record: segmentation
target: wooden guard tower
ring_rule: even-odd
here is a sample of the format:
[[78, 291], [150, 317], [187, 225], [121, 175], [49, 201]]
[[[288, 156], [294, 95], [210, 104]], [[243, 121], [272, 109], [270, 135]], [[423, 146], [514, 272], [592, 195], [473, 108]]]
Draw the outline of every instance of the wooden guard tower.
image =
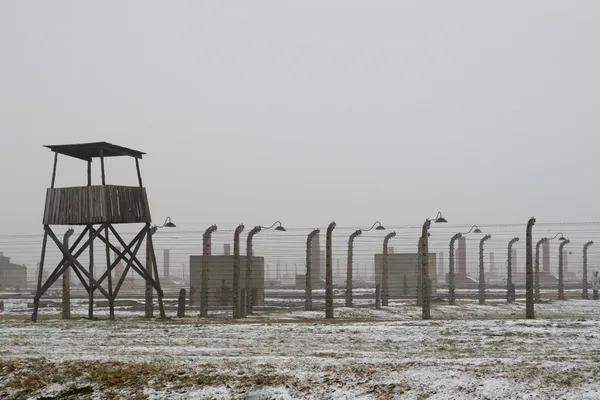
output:
[[[152, 239], [151, 216], [146, 191], [142, 183], [139, 161], [145, 153], [104, 142], [46, 146], [55, 153], [51, 185], [47, 190], [43, 220], [44, 232], [32, 320], [36, 322], [40, 298], [65, 271], [71, 267], [87, 292], [89, 299], [89, 317], [93, 319], [93, 307], [94, 293], [96, 289], [108, 300], [110, 309], [110, 319], [114, 319], [114, 302], [129, 270], [132, 269], [153, 286], [157, 293], [160, 315], [164, 319], [163, 293], [161, 289]], [[137, 172], [139, 186], [118, 186], [106, 184], [104, 162], [106, 157], [128, 156], [134, 158]], [[87, 186], [55, 188], [55, 181], [59, 154], [79, 159], [87, 162]], [[48, 238], [54, 242], [63, 255], [62, 261], [54, 268], [47, 280], [43, 282], [43, 271]], [[51, 225], [77, 225], [85, 227], [70, 248], [66, 248], [53, 231]], [[106, 270], [98, 279], [94, 279], [94, 244], [98, 241], [102, 242], [106, 250]], [[129, 244], [125, 243], [114, 227], [115, 224], [132, 224], [143, 223], [143, 227]], [[102, 185], [91, 185], [91, 164], [93, 159], [100, 159]], [[149, 270], [138, 260], [137, 254], [145, 238], [146, 247], [150, 254], [153, 271]], [[118, 282], [113, 287], [112, 270], [122, 261], [127, 264]], [[87, 269], [76, 259], [87, 250], [89, 251], [89, 265]], [[112, 244], [110, 237], [111, 233], [123, 250]], [[117, 255], [111, 263], [111, 251]], [[102, 286], [106, 281], [106, 289]]]

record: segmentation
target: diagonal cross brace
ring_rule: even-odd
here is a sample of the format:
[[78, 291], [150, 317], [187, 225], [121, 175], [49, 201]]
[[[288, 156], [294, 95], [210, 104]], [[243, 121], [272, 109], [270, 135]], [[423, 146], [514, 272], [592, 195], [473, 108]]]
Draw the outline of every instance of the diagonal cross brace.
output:
[[[130, 259], [125, 256], [125, 252], [130, 250], [137, 242], [141, 243], [143, 239], [143, 231], [140, 231], [130, 243], [128, 246], [124, 244], [125, 250], [122, 252], [118, 251], [115, 247], [109, 245], [109, 247], [113, 249], [118, 256], [116, 258], [107, 269], [101, 276], [98, 282], [100, 284], [107, 278], [109, 273], [116, 267], [121, 260], [123, 260], [129, 264], [133, 260], [128, 260]], [[106, 239], [101, 235], [100, 230], [97, 231], [92, 228], [92, 232], [102, 241], [106, 244]]]
[[[89, 226], [86, 226], [79, 236], [77, 238], [73, 243], [69, 251], [72, 254], [89, 230]], [[76, 258], [89, 246], [90, 242], [88, 239], [82, 246], [81, 251], [77, 253], [79, 254], [73, 256]], [[57, 267], [62, 265], [63, 264], [67, 261], [67, 258], [63, 255], [62, 259], [57, 266]]]
[[[118, 293], [119, 292], [122, 285], [133, 262], [133, 259], [129, 259], [123, 272], [123, 273], [118, 282], [114, 292], [113, 293], [114, 297], [116, 298]], [[144, 240], [139, 240], [133, 252], [133, 256], [135, 259], [143, 241]]]
[[[163, 292], [156, 280], [151, 277], [147, 272], [145, 268], [137, 258], [132, 254], [130, 250], [126, 249], [125, 251], [130, 255], [133, 256], [131, 260], [132, 260], [134, 264], [131, 264], [131, 269], [132, 268], [141, 276], [145, 279], [151, 282], [156, 291], [163, 297]], [[118, 233], [113, 227], [109, 225], [109, 228], [115, 236], [121, 245], [125, 248], [126, 245]], [[142, 232], [149, 234], [149, 228], [145, 227]], [[110, 243], [107, 244], [114, 250], [112, 251], [118, 250]], [[99, 236], [100, 240], [105, 241], [105, 240], [100, 234]]]
[[[48, 289], [64, 272], [70, 265], [70, 264], [66, 262], [67, 258], [63, 256], [63, 258], [59, 264], [55, 268], [48, 278], [45, 284], [40, 289], [41, 294], [38, 298], [42, 296]], [[73, 244], [69, 250], [69, 253], [73, 253], [88, 230], [87, 226]], [[87, 240], [82, 247], [74, 256], [76, 258], [88, 247], [91, 240]], [[86, 291], [90, 291], [87, 285], [82, 279], [83, 277], [78, 273], [77, 269], [74, 269], [84, 284]]]
[[[155, 289], [162, 295], [163, 293], [162, 291], [154, 279], [149, 275], [144, 267], [138, 259], [133, 254], [119, 235], [113, 227], [109, 227], [119, 242], [124, 248], [124, 252], [132, 256], [130, 260], [132, 262], [130, 265], [137, 273], [145, 279], [150, 281]], [[110, 247], [114, 252], [120, 252], [113, 244], [109, 242], [103, 237], [101, 233], [98, 233], [98, 238]], [[149, 234], [148, 229], [144, 228], [140, 233], [145, 234], [143, 233]]]
[[[87, 277], [94, 287], [98, 287], [98, 289], [106, 298], [111, 301], [113, 300], [107, 291], [98, 284], [94, 277], [89, 274], [77, 259], [73, 257], [58, 239], [50, 227], [46, 225], [45, 230], [56, 244], [59, 249], [67, 258], [69, 262], [80, 269], [83, 274]], [[92, 231], [92, 237], [96, 234]], [[91, 290], [95, 290], [92, 287]]]

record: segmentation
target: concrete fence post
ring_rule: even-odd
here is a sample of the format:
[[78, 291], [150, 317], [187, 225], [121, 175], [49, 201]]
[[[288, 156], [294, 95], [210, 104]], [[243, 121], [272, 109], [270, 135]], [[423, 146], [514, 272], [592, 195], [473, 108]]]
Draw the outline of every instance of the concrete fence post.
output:
[[[209, 278], [208, 269], [208, 259], [212, 254], [212, 233], [217, 230], [217, 225], [212, 225], [203, 233], [203, 253], [201, 269], [200, 311], [200, 317], [208, 317], [208, 276]], [[193, 293], [190, 293], [190, 299], [192, 299]]]
[[246, 292], [247, 292], [245, 288], [242, 288], [240, 292], [241, 293], [240, 298], [240, 317], [242, 318], [246, 318], [247, 316], [247, 310], [246, 305], [247, 297]]
[[583, 250], [583, 280], [582, 285], [583, 283], [582, 292], [582, 298], [585, 299], [589, 299], [588, 286], [588, 247], [595, 243], [593, 241], [589, 241], [584, 245]]
[[182, 288], [179, 293], [178, 302], [177, 317], [180, 318], [184, 318], [185, 316], [186, 295], [186, 289]]
[[240, 292], [240, 237], [241, 233], [244, 229], [244, 225], [240, 224], [236, 229], [234, 233], [234, 244], [233, 267], [233, 280], [232, 289], [233, 311], [233, 318], [238, 319], [242, 317], [241, 309], [240, 308], [241, 304], [240, 297], [241, 293]]
[[431, 319], [430, 308], [430, 294], [429, 269], [428, 246], [429, 227], [430, 227], [431, 222], [428, 218], [423, 225], [421, 240], [422, 249], [421, 254], [421, 260], [422, 262], [421, 267], [422, 297], [422, 319], [425, 320]]
[[515, 286], [512, 280], [512, 248], [513, 244], [519, 241], [519, 237], [515, 237], [509, 241], [507, 252], [508, 252], [507, 273], [507, 302], [510, 303], [514, 302], [516, 297], [515, 292]]
[[383, 249], [382, 272], [382, 277], [383, 295], [382, 297], [384, 306], [388, 306], [389, 302], [389, 264], [388, 255], [389, 251], [388, 244], [390, 239], [396, 236], [396, 232], [391, 232], [385, 236], [383, 243]]
[[535, 319], [534, 300], [534, 273], [533, 269], [532, 238], [532, 230], [534, 225], [536, 221], [534, 217], [531, 217], [528, 222], [527, 226], [526, 235], [526, 319]]
[[332, 233], [336, 226], [336, 222], [331, 222], [327, 228], [326, 241], [326, 277], [325, 298], [326, 302], [325, 307], [326, 315], [326, 319], [334, 319], [333, 300], [333, 281], [332, 258]]
[[256, 226], [250, 230], [247, 238], [246, 257], [245, 284], [245, 304], [246, 314], [252, 314], [253, 310], [253, 301], [252, 296], [254, 292], [252, 290], [252, 278], [253, 270], [252, 272], [253, 254], [253, 237], [261, 231], [261, 226]]
[[454, 245], [457, 240], [462, 237], [461, 233], [457, 233], [451, 238], [449, 248], [449, 268], [448, 279], [449, 301], [449, 305], [455, 305], [455, 262], [454, 249]]
[[571, 241], [567, 239], [560, 243], [559, 248], [559, 254], [558, 287], [558, 300], [565, 300], [564, 291], [564, 261], [563, 248]]
[[535, 256], [535, 260], [534, 283], [534, 302], [541, 302], [540, 287], [540, 249], [541, 245], [547, 241], [547, 238], [542, 238], [536, 243]]
[[362, 234], [362, 231], [359, 229], [354, 232], [349, 236], [347, 254], [347, 263], [346, 286], [346, 295], [345, 297], [346, 307], [352, 307], [352, 303], [353, 299], [352, 297], [353, 285], [353, 247], [354, 239]]
[[306, 260], [305, 293], [305, 311], [312, 311], [312, 252], [312, 243], [315, 237], [320, 233], [320, 229], [315, 229], [307, 235], [306, 249]]
[[491, 235], [487, 234], [480, 240], [479, 247], [479, 305], [485, 305], [485, 280], [484, 257], [484, 242], [490, 239]]

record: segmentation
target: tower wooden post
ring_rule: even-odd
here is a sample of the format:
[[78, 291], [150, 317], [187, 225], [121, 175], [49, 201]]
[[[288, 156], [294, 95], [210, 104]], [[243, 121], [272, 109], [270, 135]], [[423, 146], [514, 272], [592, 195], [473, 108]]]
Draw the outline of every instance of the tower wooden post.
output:
[[[62, 319], [70, 319], [70, 271], [71, 269], [69, 265], [65, 270], [63, 274], [62, 291]], [[69, 240], [73, 233], [74, 233], [73, 229], [69, 229], [64, 235], [63, 240], [63, 245], [68, 248]]]

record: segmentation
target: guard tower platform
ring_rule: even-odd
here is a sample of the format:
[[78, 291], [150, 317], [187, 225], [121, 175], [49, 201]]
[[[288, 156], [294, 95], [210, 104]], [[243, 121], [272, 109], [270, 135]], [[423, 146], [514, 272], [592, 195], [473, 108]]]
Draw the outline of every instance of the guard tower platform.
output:
[[[93, 319], [93, 307], [94, 293], [97, 289], [108, 301], [110, 309], [110, 319], [114, 319], [114, 302], [129, 270], [133, 270], [156, 290], [160, 314], [164, 319], [163, 293], [160, 285], [152, 237], [151, 217], [146, 190], [143, 186], [139, 162], [145, 153], [105, 142], [45, 146], [55, 153], [51, 184], [46, 193], [43, 220], [44, 233], [32, 321], [36, 321], [40, 298], [60, 276], [72, 269], [78, 277], [89, 296], [89, 317]], [[138, 186], [119, 186], [106, 184], [105, 171], [105, 158], [131, 156], [135, 161], [138, 180]], [[87, 163], [87, 185], [74, 187], [55, 187], [57, 164], [59, 154], [81, 160]], [[43, 283], [43, 273], [48, 237], [52, 240], [63, 254], [63, 258]], [[53, 225], [85, 226], [71, 247], [62, 243], [51, 229]], [[106, 250], [106, 270], [99, 279], [94, 279], [94, 244], [98, 241], [102, 242]], [[125, 243], [115, 228], [115, 224], [135, 224], [141, 223], [145, 225], [129, 244]], [[91, 185], [91, 167], [93, 159], [99, 159], [101, 170], [101, 185]], [[112, 271], [122, 260], [127, 265], [115, 286], [112, 281]], [[136, 256], [145, 238], [148, 263], [153, 266], [143, 265]], [[76, 259], [87, 250], [89, 251], [89, 265], [87, 269]], [[118, 244], [114, 245], [111, 241], [110, 234]], [[117, 256], [111, 261], [111, 251]]]

